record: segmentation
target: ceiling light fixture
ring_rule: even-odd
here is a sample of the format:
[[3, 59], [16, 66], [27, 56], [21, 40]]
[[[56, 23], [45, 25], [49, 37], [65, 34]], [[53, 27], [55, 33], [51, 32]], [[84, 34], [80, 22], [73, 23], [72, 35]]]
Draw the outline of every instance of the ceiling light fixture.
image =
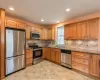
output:
[[13, 7], [9, 7], [10, 10], [14, 11], [15, 9]]
[[56, 22], [59, 23], [59, 21]]
[[45, 19], [41, 19], [41, 22], [45, 21], [43, 20]]
[[67, 8], [66, 11], [69, 12], [70, 10], [70, 8]]

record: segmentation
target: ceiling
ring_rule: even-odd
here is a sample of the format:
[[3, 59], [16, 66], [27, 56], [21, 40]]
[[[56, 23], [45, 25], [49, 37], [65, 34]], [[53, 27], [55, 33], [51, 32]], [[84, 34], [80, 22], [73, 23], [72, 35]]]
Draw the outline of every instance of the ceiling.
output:
[[[19, 18], [24, 19], [28, 21], [40, 24], [54, 24], [58, 21], [63, 22], [63, 21], [71, 19], [76, 17], [85, 15], [96, 12], [100, 11], [100, 0], [0, 0], [0, 7], [6, 9], [7, 13], [8, 13], [17, 17], [21, 17]], [[10, 11], [9, 9], [9, 5], [10, 6], [14, 7], [15, 10], [14, 11]], [[66, 10], [65, 12], [66, 8], [70, 8], [71, 10], [70, 12], [66, 12]], [[41, 19], [44, 19], [44, 22], [41, 22]]]

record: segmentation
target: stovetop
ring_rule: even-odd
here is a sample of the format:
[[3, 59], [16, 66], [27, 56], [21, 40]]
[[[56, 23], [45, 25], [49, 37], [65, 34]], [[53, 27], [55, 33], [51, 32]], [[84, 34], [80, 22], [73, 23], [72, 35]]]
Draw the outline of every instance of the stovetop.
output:
[[38, 45], [30, 45], [29, 47], [34, 49], [43, 48], [38, 46]]

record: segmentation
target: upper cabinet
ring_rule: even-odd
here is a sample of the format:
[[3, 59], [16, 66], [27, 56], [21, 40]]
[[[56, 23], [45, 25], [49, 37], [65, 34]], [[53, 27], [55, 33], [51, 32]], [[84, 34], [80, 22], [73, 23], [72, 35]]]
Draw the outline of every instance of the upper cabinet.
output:
[[25, 29], [26, 33], [26, 39], [29, 40], [30, 38], [31, 27], [27, 25]]
[[98, 19], [94, 19], [80, 22], [72, 24], [66, 25], [65, 28], [65, 32], [64, 30], [65, 35], [65, 39], [75, 39], [80, 40], [78, 39], [87, 40], [94, 40], [98, 39], [98, 35], [99, 25], [99, 19], [97, 18]]
[[17, 28], [20, 29], [24, 29], [25, 31], [25, 25], [26, 27], [25, 23], [21, 22], [17, 22]]
[[42, 31], [42, 40], [53, 40], [52, 33], [52, 28], [43, 28]]
[[88, 39], [98, 39], [98, 35], [99, 25], [99, 19], [95, 19], [91, 20], [88, 20], [87, 22], [87, 26], [88, 30], [87, 28], [88, 32], [87, 30], [88, 35], [88, 37], [87, 35]]
[[7, 18], [5, 20], [5, 27], [16, 28], [17, 28], [17, 24], [16, 20]]
[[64, 29], [64, 35], [65, 33], [64, 38], [67, 39], [76, 39], [77, 38], [76, 33], [76, 24], [68, 24], [70, 25], [66, 25]]

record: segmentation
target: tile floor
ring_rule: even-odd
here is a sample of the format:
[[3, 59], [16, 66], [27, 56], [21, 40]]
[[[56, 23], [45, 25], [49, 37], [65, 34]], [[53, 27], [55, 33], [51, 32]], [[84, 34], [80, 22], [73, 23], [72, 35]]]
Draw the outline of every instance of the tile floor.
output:
[[95, 80], [88, 77], [78, 73], [66, 68], [55, 64], [51, 62], [47, 61], [44, 60], [44, 61], [40, 63], [33, 66], [31, 66], [25, 69], [15, 73], [9, 76], [2, 80]]

